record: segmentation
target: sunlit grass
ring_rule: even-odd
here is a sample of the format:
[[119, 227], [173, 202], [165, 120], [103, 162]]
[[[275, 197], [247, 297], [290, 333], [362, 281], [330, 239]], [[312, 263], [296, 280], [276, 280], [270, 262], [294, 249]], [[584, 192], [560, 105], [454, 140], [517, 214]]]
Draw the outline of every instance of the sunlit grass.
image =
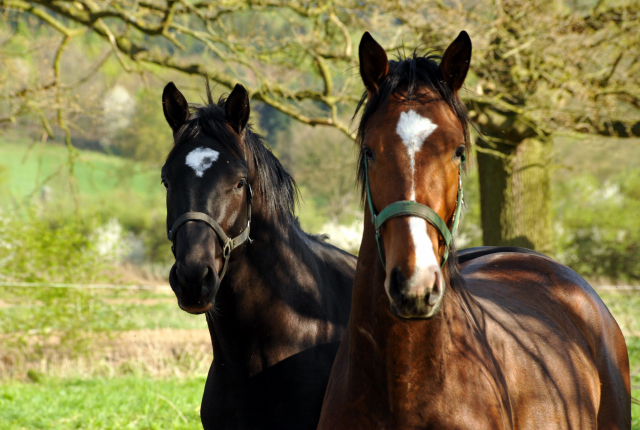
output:
[[597, 290], [600, 296], [607, 306], [625, 335], [640, 336], [640, 290], [627, 290], [616, 291], [608, 290]]
[[2, 429], [8, 430], [29, 429], [90, 429], [94, 430], [109, 429], [200, 429], [199, 409], [205, 380], [203, 376], [183, 379], [156, 379], [133, 377], [123, 377], [111, 379], [46, 379], [37, 383], [11, 382], [0, 385], [0, 420]]
[[[632, 395], [635, 399], [640, 400], [640, 337], [627, 337], [626, 341], [629, 354], [631, 369], [631, 377]], [[640, 405], [632, 404], [632, 430], [640, 430]]]
[[[0, 141], [0, 164], [5, 165], [4, 194], [0, 198], [7, 199], [9, 194], [19, 201], [25, 196], [34, 192], [38, 195], [41, 190], [33, 188], [49, 179], [46, 185], [51, 187], [51, 199], [69, 198], [70, 189], [68, 160], [69, 156], [66, 146], [54, 143], [37, 143], [30, 148], [31, 142], [25, 140], [7, 141], [5, 136]], [[79, 157], [74, 167], [74, 183], [83, 198], [88, 200], [105, 199], [117, 189], [126, 189], [141, 196], [153, 192], [160, 195], [164, 195], [164, 190], [159, 183], [159, 168], [149, 168], [122, 158], [93, 151], [79, 150]]]
[[[127, 303], [120, 305], [109, 304], [97, 300], [93, 306], [92, 311], [95, 315], [117, 312], [119, 316], [116, 321], [106, 328], [110, 331], [115, 331], [149, 329], [207, 329], [205, 315], [191, 315], [181, 310], [175, 302], [147, 304]], [[33, 305], [25, 304], [0, 307], [0, 320], [4, 319], [21, 320], [28, 317], [33, 311]], [[100, 318], [94, 318], [85, 328], [89, 330], [100, 330], [105, 329], [102, 325]], [[0, 326], [0, 333], [4, 332], [3, 327]]]

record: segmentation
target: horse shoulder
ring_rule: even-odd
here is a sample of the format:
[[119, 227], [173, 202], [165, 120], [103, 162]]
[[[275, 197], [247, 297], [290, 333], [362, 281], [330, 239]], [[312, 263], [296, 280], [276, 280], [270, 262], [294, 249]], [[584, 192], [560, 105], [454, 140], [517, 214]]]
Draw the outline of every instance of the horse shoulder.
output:
[[[462, 267], [462, 273], [465, 279], [470, 293], [479, 301], [487, 304], [493, 303], [504, 312], [508, 312], [517, 318], [521, 316], [545, 319], [550, 318], [555, 320], [557, 324], [570, 320], [574, 326], [585, 338], [595, 356], [603, 335], [610, 334], [620, 330], [612, 315], [594, 289], [580, 276], [570, 268], [549, 258], [533, 254], [501, 253], [486, 256], [469, 262]], [[566, 330], [572, 329], [567, 325]]]
[[[614, 395], [623, 405], [615, 408], [624, 414], [625, 403], [619, 393], [624, 393], [628, 378], [628, 359], [623, 336], [615, 320], [593, 288], [573, 270], [549, 258], [531, 254], [503, 253], [485, 256], [464, 264], [461, 270], [469, 291], [481, 310], [483, 328], [490, 349], [502, 370], [510, 393], [518, 393], [512, 397], [513, 407], [520, 410], [518, 417], [522, 420], [535, 420], [536, 411], [545, 410], [559, 419], [575, 422], [585, 418], [576, 414], [588, 414], [591, 420], [607, 407], [613, 407], [615, 403], [604, 397]], [[590, 399], [581, 405], [589, 404], [591, 408], [567, 408], [575, 398]], [[564, 410], [558, 405], [565, 405]]]

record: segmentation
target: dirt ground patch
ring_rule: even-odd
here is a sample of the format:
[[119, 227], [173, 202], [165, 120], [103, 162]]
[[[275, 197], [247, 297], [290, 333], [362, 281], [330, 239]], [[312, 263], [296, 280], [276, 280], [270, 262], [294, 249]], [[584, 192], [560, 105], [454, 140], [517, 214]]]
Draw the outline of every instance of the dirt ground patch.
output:
[[183, 350], [194, 349], [199, 351], [212, 353], [211, 340], [208, 330], [157, 329], [153, 330], [148, 329], [146, 330], [135, 330], [123, 332], [114, 339], [109, 340], [102, 345], [108, 349], [112, 354], [125, 356], [132, 355], [136, 355], [142, 352], [147, 352], [169, 351], [178, 353]]
[[[175, 304], [176, 301], [175, 297], [169, 297], [165, 298], [149, 298], [145, 299], [127, 298], [104, 298], [100, 299], [103, 303], [111, 305], [130, 305], [151, 306], [159, 304]], [[0, 305], [1, 308], [1, 302]]]
[[77, 376], [83, 377], [98, 376], [113, 376], [127, 374], [136, 374], [161, 377], [169, 376], [206, 375], [213, 357], [210, 335], [207, 329], [188, 330], [184, 329], [149, 329], [128, 331], [116, 334], [110, 338], [95, 339], [90, 352], [81, 356], [71, 356], [60, 350], [54, 337], [36, 354], [32, 351], [21, 350], [3, 351], [0, 355], [0, 377], [25, 378], [33, 370], [47, 375], [64, 377]]

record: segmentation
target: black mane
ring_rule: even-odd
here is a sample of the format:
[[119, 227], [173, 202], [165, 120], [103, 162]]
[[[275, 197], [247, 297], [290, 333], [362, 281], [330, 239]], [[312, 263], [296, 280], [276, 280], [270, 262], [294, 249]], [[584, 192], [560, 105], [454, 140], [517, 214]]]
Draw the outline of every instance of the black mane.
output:
[[[393, 95], [409, 100], [420, 100], [425, 96], [424, 87], [430, 92], [439, 95], [441, 99], [445, 101], [457, 116], [462, 126], [465, 140], [465, 148], [469, 149], [469, 119], [467, 110], [465, 106], [444, 81], [437, 61], [442, 57], [435, 55], [418, 56], [415, 51], [410, 57], [404, 58], [399, 56], [398, 60], [389, 60], [389, 73], [375, 94], [368, 101], [368, 91], [364, 92], [355, 111], [354, 119], [364, 106], [356, 140], [358, 145], [362, 144], [366, 130], [366, 126], [372, 114], [385, 105], [389, 99]], [[365, 159], [364, 153], [360, 150], [357, 179], [364, 199], [364, 186], [365, 176], [364, 163]]]
[[[244, 135], [244, 144], [252, 156], [254, 162], [253, 168], [259, 183], [259, 189], [255, 189], [255, 198], [260, 199], [267, 211], [275, 215], [284, 215], [287, 223], [293, 221], [296, 226], [295, 209], [298, 199], [298, 189], [294, 180], [271, 151], [263, 142], [263, 137], [254, 131], [251, 124], [247, 124]], [[210, 89], [207, 84], [207, 105], [190, 105], [191, 115], [175, 136], [175, 144], [167, 158], [167, 162], [174, 156], [178, 148], [185, 142], [196, 137], [201, 133], [218, 141], [228, 150], [242, 160], [246, 165], [247, 159], [237, 135], [232, 132], [225, 115], [225, 108], [226, 98], [222, 95], [216, 104], [213, 100]]]

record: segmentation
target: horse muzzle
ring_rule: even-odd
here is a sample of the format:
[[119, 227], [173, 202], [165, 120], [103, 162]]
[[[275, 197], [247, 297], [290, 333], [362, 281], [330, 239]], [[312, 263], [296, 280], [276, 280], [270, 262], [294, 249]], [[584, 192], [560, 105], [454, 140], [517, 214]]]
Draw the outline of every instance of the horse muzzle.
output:
[[217, 292], [219, 288], [220, 279], [213, 267], [202, 264], [192, 264], [188, 265], [177, 261], [172, 268], [170, 273], [169, 280], [171, 287], [175, 294], [178, 300], [178, 304], [181, 309], [192, 314], [201, 314], [211, 309]]
[[406, 319], [427, 319], [432, 317], [438, 312], [444, 293], [444, 284], [442, 274], [439, 267], [436, 264], [416, 271], [411, 278], [407, 279], [398, 267], [394, 267], [391, 271], [385, 283], [390, 302], [392, 312], [398, 317]]

